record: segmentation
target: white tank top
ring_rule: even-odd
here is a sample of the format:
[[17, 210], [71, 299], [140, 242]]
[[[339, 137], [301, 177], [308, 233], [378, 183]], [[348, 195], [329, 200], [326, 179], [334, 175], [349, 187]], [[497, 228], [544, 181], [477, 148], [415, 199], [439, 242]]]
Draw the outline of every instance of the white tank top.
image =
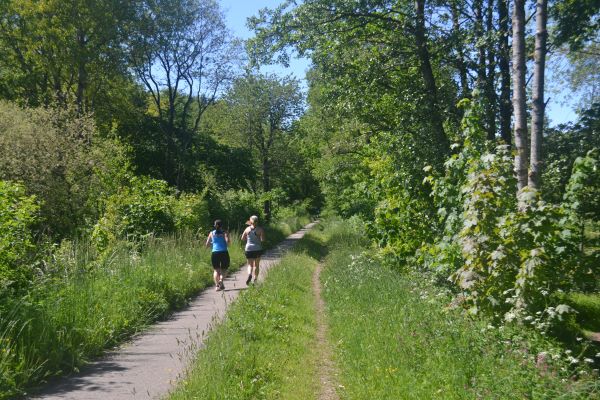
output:
[[250, 228], [250, 230], [247, 235], [247, 240], [245, 248], [245, 251], [257, 251], [262, 250], [262, 246], [260, 238], [258, 234], [257, 233], [257, 228]]

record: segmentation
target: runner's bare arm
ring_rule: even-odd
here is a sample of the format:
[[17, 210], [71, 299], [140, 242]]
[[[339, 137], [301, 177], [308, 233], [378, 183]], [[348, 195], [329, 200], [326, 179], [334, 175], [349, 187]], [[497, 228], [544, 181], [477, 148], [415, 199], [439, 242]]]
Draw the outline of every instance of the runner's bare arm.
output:
[[210, 246], [212, 242], [212, 232], [210, 232], [207, 238], [205, 245], [206, 247], [210, 247]]

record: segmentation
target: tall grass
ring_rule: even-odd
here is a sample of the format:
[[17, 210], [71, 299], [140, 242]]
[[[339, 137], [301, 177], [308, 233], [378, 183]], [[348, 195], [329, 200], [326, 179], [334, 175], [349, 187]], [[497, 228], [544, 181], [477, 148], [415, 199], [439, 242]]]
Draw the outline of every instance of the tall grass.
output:
[[351, 240], [351, 235], [360, 236], [357, 232], [340, 235], [338, 223], [338, 233], [328, 237], [346, 238], [337, 240], [337, 247], [328, 254], [322, 280], [330, 327], [331, 342], [335, 344], [335, 357], [341, 372], [340, 378], [342, 386], [341, 397], [347, 399], [502, 399], [525, 398], [545, 399], [564, 398], [600, 398], [600, 386], [597, 380], [580, 377], [572, 379], [547, 359], [536, 367], [537, 348], [543, 348], [544, 339], [522, 329], [493, 327], [484, 319], [469, 319], [457, 310], [448, 309], [449, 297], [421, 275], [401, 274], [384, 266], [357, 245], [360, 237]]
[[[61, 261], [64, 265], [56, 265], [54, 274], [38, 282], [26, 296], [2, 299], [0, 322], [0, 398], [8, 398], [52, 376], [77, 369], [92, 357], [132, 336], [157, 319], [163, 318], [173, 310], [184, 306], [189, 298], [213, 282], [209, 249], [204, 248], [204, 238], [196, 239], [190, 235], [175, 237], [150, 239], [141, 252], [124, 245], [101, 262], [89, 262], [89, 249], [85, 245], [72, 250], [70, 257]], [[237, 239], [230, 249], [233, 267], [243, 263], [243, 253]]]

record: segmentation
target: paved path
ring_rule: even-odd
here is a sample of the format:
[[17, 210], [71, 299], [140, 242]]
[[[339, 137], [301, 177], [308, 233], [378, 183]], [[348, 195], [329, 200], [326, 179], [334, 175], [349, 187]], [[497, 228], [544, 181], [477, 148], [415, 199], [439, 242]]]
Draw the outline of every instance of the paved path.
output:
[[[108, 353], [105, 357], [86, 366], [79, 374], [59, 380], [31, 399], [75, 399], [79, 400], [96, 399], [109, 400], [132, 399], [155, 399], [165, 395], [183, 372], [198, 348], [202, 346], [203, 337], [213, 324], [222, 317], [228, 304], [246, 287], [245, 283], [247, 272], [245, 267], [225, 280], [226, 291], [217, 293], [212, 287], [204, 291], [183, 311], [175, 313], [169, 320], [158, 323], [131, 342], [114, 351]], [[291, 235], [275, 248], [266, 252], [262, 259], [259, 281], [263, 279], [266, 271], [280, 260], [283, 254], [293, 246], [315, 224], [309, 224], [303, 229]]]

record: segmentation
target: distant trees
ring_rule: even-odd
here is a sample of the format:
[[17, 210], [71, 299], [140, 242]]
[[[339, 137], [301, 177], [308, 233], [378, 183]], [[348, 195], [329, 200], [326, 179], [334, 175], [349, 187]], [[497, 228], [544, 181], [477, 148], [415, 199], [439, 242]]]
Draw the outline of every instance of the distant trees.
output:
[[[273, 75], [265, 75], [249, 72], [243, 77], [236, 79], [231, 90], [227, 93], [226, 99], [231, 115], [230, 134], [235, 136], [237, 140], [255, 153], [261, 171], [262, 192], [266, 194], [273, 190], [272, 180], [275, 168], [284, 164], [280, 157], [294, 157], [294, 155], [281, 151], [286, 142], [286, 134], [290, 134], [292, 123], [302, 114], [302, 94], [297, 81], [289, 78], [278, 78]], [[264, 202], [263, 212], [268, 219], [271, 213], [271, 200], [267, 198]], [[239, 165], [239, 169], [250, 168], [246, 165]]]

